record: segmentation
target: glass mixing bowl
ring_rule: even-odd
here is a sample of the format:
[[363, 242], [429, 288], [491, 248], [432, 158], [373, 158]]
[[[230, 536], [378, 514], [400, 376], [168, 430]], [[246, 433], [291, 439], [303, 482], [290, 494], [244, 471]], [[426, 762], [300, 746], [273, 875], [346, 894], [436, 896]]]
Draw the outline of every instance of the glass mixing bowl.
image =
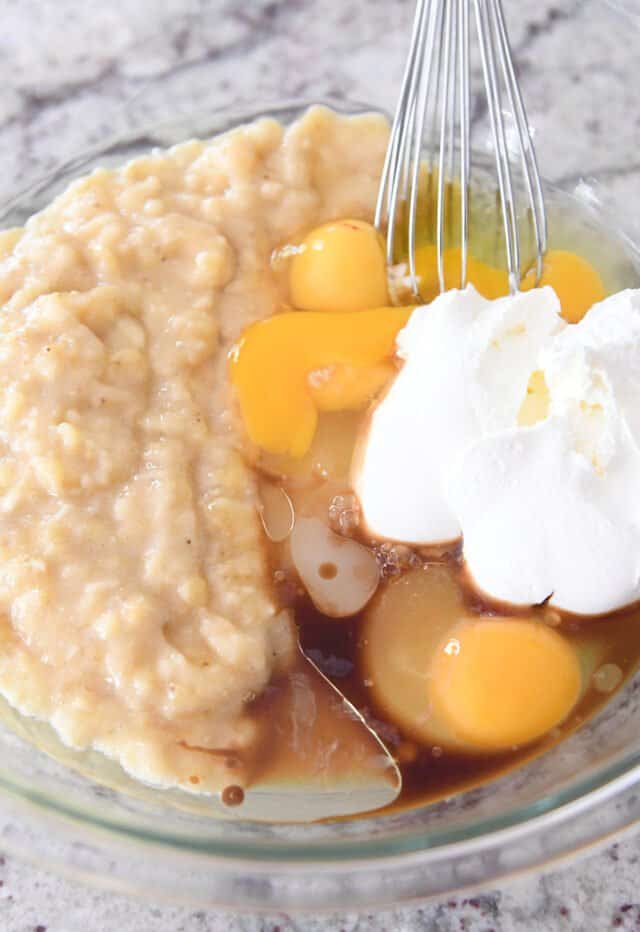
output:
[[[396, 904], [492, 883], [575, 852], [640, 819], [640, 673], [617, 694], [604, 710], [561, 744], [517, 770], [483, 786], [415, 810], [360, 820], [306, 825], [269, 824], [211, 818], [206, 802], [180, 793], [155, 791], [132, 781], [114, 764], [94, 753], [77, 754], [62, 746], [49, 727], [23, 719], [5, 703], [0, 710], [0, 830], [3, 847], [98, 883], [158, 898], [252, 910], [315, 911]], [[622, 81], [619, 102], [612, 101], [593, 73], [593, 111], [604, 126], [604, 143], [616, 140], [616, 152], [601, 160], [603, 170], [586, 179], [580, 165], [587, 137], [585, 128], [561, 119], [571, 112], [571, 101], [547, 98], [556, 79], [543, 72], [537, 95], [526, 94], [543, 171], [562, 191], [578, 196], [585, 211], [617, 228], [630, 244], [640, 243], [634, 200], [637, 190], [638, 123], [631, 115], [631, 89]], [[246, 111], [229, 109], [146, 127], [81, 155], [12, 200], [3, 212], [2, 226], [20, 224], [75, 178], [96, 166], [114, 166], [155, 146], [165, 147], [190, 136], [209, 137], [264, 113], [291, 122], [309, 103], [297, 101]], [[603, 55], [628, 47], [633, 20], [624, 13], [619, 19], [597, 3], [608, 32], [602, 32]], [[343, 113], [369, 109], [328, 102]], [[482, 140], [482, 117], [476, 135]]]

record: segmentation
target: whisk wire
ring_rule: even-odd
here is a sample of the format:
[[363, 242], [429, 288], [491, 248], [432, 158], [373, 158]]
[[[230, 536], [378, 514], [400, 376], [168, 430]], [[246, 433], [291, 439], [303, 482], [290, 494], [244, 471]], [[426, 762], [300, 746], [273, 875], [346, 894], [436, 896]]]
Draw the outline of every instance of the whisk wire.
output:
[[[445, 165], [446, 149], [449, 136], [448, 123], [451, 123], [453, 133], [454, 124], [451, 119], [452, 71], [451, 64], [455, 51], [452, 47], [453, 26], [452, 13], [453, 0], [445, 0], [444, 7], [443, 40], [442, 44], [444, 55], [443, 72], [444, 76], [443, 99], [441, 110], [441, 119], [438, 170], [437, 207], [437, 223], [436, 238], [438, 275], [440, 290], [445, 291], [444, 247], [445, 209], [444, 197], [445, 193], [445, 182], [449, 176]], [[452, 160], [453, 154], [451, 149], [450, 159]]]
[[458, 19], [459, 25], [458, 36], [459, 44], [458, 57], [460, 92], [460, 163], [461, 254], [460, 287], [464, 288], [467, 282], [467, 276], [469, 225], [470, 148], [470, 91], [469, 68], [470, 46], [468, 4], [468, 0], [458, 0]]
[[409, 258], [409, 271], [412, 282], [417, 282], [417, 274], [415, 262], [416, 236], [422, 143], [427, 113], [428, 93], [434, 70], [434, 57], [440, 46], [437, 38], [441, 24], [440, 10], [430, 2], [425, 9], [422, 27], [425, 39], [421, 64], [421, 77], [416, 106], [417, 116], [417, 128], [414, 132], [410, 168], [409, 215], [408, 248]]
[[433, 86], [432, 100], [427, 100], [429, 112], [429, 122], [430, 128], [426, 143], [428, 155], [428, 168], [430, 180], [432, 179], [437, 160], [434, 149], [434, 143], [439, 137], [439, 119], [440, 101], [442, 86], [442, 76], [441, 61], [443, 41], [443, 8], [442, 4], [436, 4], [437, 28], [435, 36], [435, 45], [432, 58], [432, 70], [430, 74], [428, 87]]
[[494, 141], [504, 229], [510, 290], [514, 292], [518, 290], [520, 282], [520, 257], [517, 214], [514, 196], [512, 174], [502, 108], [501, 90], [498, 78], [492, 14], [495, 8], [493, 0], [474, 0], [478, 31], [480, 38], [480, 51], [491, 124]]
[[[416, 266], [419, 206], [424, 195], [423, 172], [426, 168], [428, 213], [435, 199], [435, 224], [426, 227], [435, 231], [438, 282], [441, 292], [447, 287], [445, 256], [451, 237], [456, 169], [460, 187], [460, 284], [463, 288], [468, 278], [471, 193], [471, 9], [473, 3], [484, 86], [493, 141], [498, 187], [498, 200], [504, 231], [504, 243], [510, 291], [518, 290], [521, 277], [520, 229], [512, 169], [512, 150], [517, 142], [536, 251], [536, 274], [539, 281], [547, 239], [545, 207], [537, 161], [511, 51], [501, 0], [417, 0], [410, 48], [383, 169], [375, 216], [376, 227], [381, 230], [386, 222], [386, 258], [390, 267], [396, 263], [396, 236], [400, 218], [405, 225], [409, 279], [413, 293], [419, 297], [419, 278]], [[516, 132], [507, 132], [503, 99]], [[425, 126], [431, 127], [425, 140]]]
[[509, 98], [510, 111], [513, 115], [518, 136], [527, 195], [530, 205], [536, 245], [536, 275], [538, 282], [542, 274], [542, 261], [547, 248], [547, 236], [546, 215], [540, 175], [526, 115], [523, 98], [517, 78], [501, 2], [496, 2], [495, 9], [497, 37], [501, 50], [501, 62], [504, 80]]
[[418, 0], [413, 25], [409, 52], [402, 81], [399, 99], [391, 131], [379, 188], [375, 214], [375, 226], [380, 229], [386, 214], [387, 220], [387, 264], [393, 264], [393, 249], [397, 208], [397, 193], [394, 197], [394, 182], [398, 177], [402, 161], [402, 155], [407, 138], [406, 127], [408, 118], [412, 124], [413, 117], [409, 110], [415, 110], [415, 97], [411, 93], [411, 89], [417, 78], [416, 60], [421, 46], [420, 39], [421, 25], [429, 0]]

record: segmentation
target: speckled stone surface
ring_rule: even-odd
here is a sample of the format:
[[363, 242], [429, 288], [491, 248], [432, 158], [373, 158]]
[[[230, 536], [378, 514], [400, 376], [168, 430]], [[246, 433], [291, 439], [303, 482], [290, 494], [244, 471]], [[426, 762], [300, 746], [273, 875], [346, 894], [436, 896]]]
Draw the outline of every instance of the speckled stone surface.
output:
[[[408, 0], [115, 0], [0, 0], [0, 202], [74, 153], [141, 124], [210, 107], [293, 96], [350, 98], [392, 109], [401, 74], [413, 4]], [[632, 833], [624, 840], [540, 875], [526, 876], [498, 889], [390, 913], [334, 916], [330, 919], [233, 916], [131, 900], [122, 896], [96, 891], [6, 856], [0, 859], [0, 929], [6, 932], [146, 932], [264, 932], [340, 932], [437, 930], [441, 932], [509, 932], [513, 930], [569, 930], [640, 929], [640, 834]], [[544, 172], [549, 179], [576, 181], [582, 176], [597, 175], [618, 207], [626, 207], [640, 196], [640, 109], [635, 75], [640, 48], [640, 32], [634, 16], [637, 0], [617, 0], [626, 24], [622, 32], [613, 31], [604, 2], [591, 0], [506, 0], [512, 38]], [[475, 121], [482, 122], [482, 106], [476, 102]]]

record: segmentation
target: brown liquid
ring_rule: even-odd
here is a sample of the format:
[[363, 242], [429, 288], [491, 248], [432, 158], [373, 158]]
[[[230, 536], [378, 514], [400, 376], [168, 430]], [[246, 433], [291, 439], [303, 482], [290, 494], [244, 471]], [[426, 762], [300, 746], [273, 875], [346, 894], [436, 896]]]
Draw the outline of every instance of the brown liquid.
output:
[[[359, 666], [360, 639], [363, 622], [363, 614], [347, 620], [335, 620], [321, 615], [308, 599], [301, 599], [295, 607], [302, 648], [322, 671], [363, 715], [397, 759], [403, 778], [402, 792], [397, 801], [387, 810], [423, 805], [458, 792], [464, 791], [496, 777], [540, 754], [564, 738], [600, 709], [610, 697], [590, 687], [565, 723], [551, 734], [530, 745], [502, 753], [462, 754], [435, 746], [422, 745], [404, 734], [375, 702]], [[576, 619], [566, 615], [562, 619], [562, 630], [569, 640], [578, 642], [595, 637], [604, 647], [601, 663], [615, 663], [621, 668], [625, 679], [636, 667], [640, 658], [640, 607], [635, 606], [630, 610], [594, 620]], [[495, 608], [485, 604], [475, 606], [478, 614], [497, 615]]]
[[254, 703], [253, 711], [258, 721], [269, 723], [264, 732], [264, 742], [255, 760], [251, 782], [262, 786], [280, 782], [310, 782], [339, 781], [370, 767], [383, 775], [382, 779], [394, 784], [394, 776], [382, 758], [379, 743], [352, 710], [300, 652], [285, 675], [270, 685]]
[[[305, 593], [291, 568], [286, 545], [270, 545], [269, 557], [281, 602], [293, 606], [302, 649], [313, 662], [361, 714], [395, 757], [402, 775], [402, 792], [394, 804], [383, 812], [427, 804], [496, 778], [542, 753], [566, 737], [600, 709], [611, 698], [589, 685], [567, 721], [536, 742], [502, 753], [461, 753], [437, 746], [422, 744], [404, 733], [376, 701], [360, 663], [361, 643], [365, 612], [347, 619], [334, 619], [320, 613]], [[526, 615], [555, 626], [584, 653], [585, 645], [596, 645], [598, 658], [585, 677], [591, 684], [593, 671], [605, 663], [617, 665], [623, 673], [622, 684], [640, 663], [640, 603], [612, 615], [592, 619], [572, 616], [544, 607], [522, 609], [490, 601], [475, 589], [459, 564], [461, 546], [454, 544], [440, 555], [433, 551], [419, 556], [406, 547], [405, 559], [395, 563], [385, 545], [375, 545], [383, 575], [376, 599], [386, 584], [385, 573], [392, 577], [422, 562], [444, 562], [449, 565], [462, 596], [466, 612], [479, 617]], [[349, 485], [345, 467], [324, 470], [319, 457], [320, 468], [314, 467], [313, 480], [296, 477], [290, 481], [283, 479], [280, 484], [291, 497], [297, 514], [315, 515], [327, 521], [330, 514], [330, 504], [336, 495], [349, 496]], [[292, 756], [281, 746], [279, 767], [293, 765]], [[370, 544], [360, 529], [348, 531], [364, 544]], [[355, 422], [348, 427], [355, 441], [359, 424]], [[347, 464], [350, 460], [348, 446], [340, 458]], [[336, 531], [341, 529], [334, 521], [329, 521]], [[287, 702], [285, 695], [281, 700], [283, 711]], [[332, 463], [331, 457], [323, 450], [327, 462]], [[286, 735], [280, 734], [280, 741], [286, 742]]]

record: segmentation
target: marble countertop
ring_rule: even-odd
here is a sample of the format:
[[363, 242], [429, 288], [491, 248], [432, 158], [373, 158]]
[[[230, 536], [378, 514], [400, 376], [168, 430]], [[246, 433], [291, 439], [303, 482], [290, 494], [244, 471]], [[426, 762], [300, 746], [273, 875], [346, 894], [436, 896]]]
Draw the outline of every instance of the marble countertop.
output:
[[[413, 0], [150, 0], [55, 0], [0, 0], [0, 201], [78, 151], [143, 123], [224, 104], [297, 96], [350, 98], [392, 109], [400, 79]], [[633, 832], [624, 840], [543, 874], [528, 876], [497, 889], [391, 913], [314, 919], [237, 917], [137, 901], [84, 887], [8, 856], [0, 857], [0, 927], [7, 932], [141, 932], [146, 929], [173, 932], [245, 932], [432, 930], [439, 932], [508, 932], [516, 930], [640, 929], [640, 833]], [[571, 180], [594, 174], [606, 180], [608, 192], [622, 205], [640, 186], [640, 108], [632, 75], [640, 44], [640, 31], [623, 45], [609, 33], [602, 0], [507, 0], [511, 31], [532, 124], [536, 125], [543, 172], [551, 179]], [[567, 55], [579, 37], [580, 54]]]

